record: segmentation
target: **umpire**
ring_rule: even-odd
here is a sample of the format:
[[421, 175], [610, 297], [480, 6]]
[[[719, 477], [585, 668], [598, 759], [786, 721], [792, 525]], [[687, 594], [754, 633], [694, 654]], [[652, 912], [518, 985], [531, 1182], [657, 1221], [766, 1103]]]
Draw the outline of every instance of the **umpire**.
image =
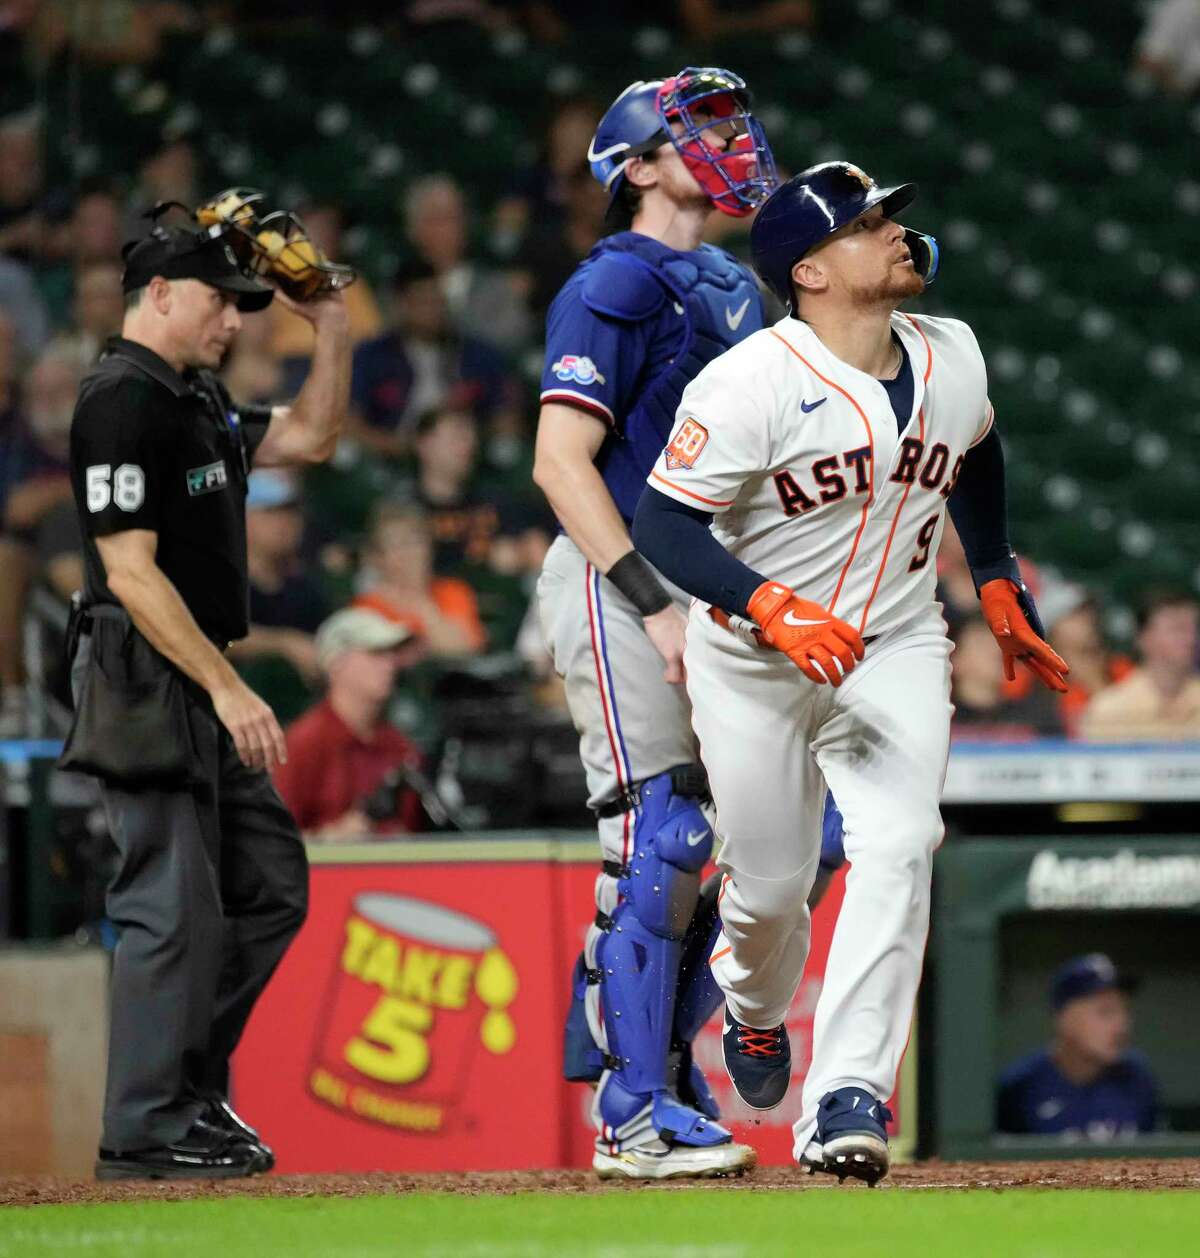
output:
[[[124, 327], [83, 382], [71, 429], [71, 476], [85, 543], [85, 584], [71, 627], [77, 713], [61, 764], [98, 775], [117, 856], [106, 907], [119, 932], [112, 977], [111, 1032], [98, 1178], [221, 1177], [259, 1173], [274, 1165], [271, 1151], [228, 1105], [228, 1063], [253, 1006], [306, 916], [308, 873], [301, 840], [267, 773], [286, 756], [281, 728], [269, 707], [247, 687], [224, 656], [225, 646], [248, 633], [245, 487], [250, 468], [312, 463], [331, 457], [347, 410], [350, 376], [349, 318], [340, 292], [298, 304], [242, 270], [222, 232], [160, 226], [124, 248]], [[239, 331], [243, 312], [263, 310], [274, 297], [315, 328], [315, 351], [308, 379], [291, 407], [238, 406], [213, 375]]]

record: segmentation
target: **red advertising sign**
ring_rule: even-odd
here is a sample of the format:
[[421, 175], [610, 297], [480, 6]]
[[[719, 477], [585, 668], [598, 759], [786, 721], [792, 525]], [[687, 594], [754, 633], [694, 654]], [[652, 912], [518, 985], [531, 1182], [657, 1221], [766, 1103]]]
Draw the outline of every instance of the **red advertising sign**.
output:
[[309, 918], [259, 1003], [234, 1061], [236, 1100], [249, 1121], [261, 1125], [276, 1150], [281, 1171], [546, 1168], [562, 1161], [560, 1042], [568, 961], [554, 932], [556, 865], [546, 859], [523, 862], [314, 864]]
[[[310, 916], [255, 1010], [234, 1062], [235, 1103], [274, 1146], [281, 1171], [478, 1170], [591, 1165], [590, 1088], [561, 1081], [561, 1044], [570, 966], [591, 915], [595, 871], [589, 844], [478, 842], [385, 844], [319, 854], [313, 866]], [[802, 1079], [810, 1057], [812, 1018], [842, 890], [839, 877], [814, 917], [812, 955], [789, 1020], [795, 1086], [779, 1110], [753, 1115], [737, 1102], [721, 1061], [720, 1021], [716, 1019], [697, 1038], [695, 1053], [737, 1138], [755, 1146], [764, 1164], [787, 1164]]]

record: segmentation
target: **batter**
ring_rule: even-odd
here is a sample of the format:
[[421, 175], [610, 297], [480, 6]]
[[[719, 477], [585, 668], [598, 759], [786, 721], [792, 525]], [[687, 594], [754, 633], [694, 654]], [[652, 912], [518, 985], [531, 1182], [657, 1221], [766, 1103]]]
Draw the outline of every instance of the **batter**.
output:
[[944, 833], [938, 807], [950, 742], [950, 645], [934, 594], [936, 552], [949, 504], [1009, 675], [1018, 658], [1052, 689], [1063, 690], [1066, 665], [1048, 646], [1007, 538], [1002, 453], [989, 402], [984, 361], [970, 328], [956, 320], [901, 314], [897, 307], [922, 291], [937, 269], [937, 243], [893, 219], [915, 196], [914, 184], [883, 189], [856, 167], [838, 161], [810, 168], [776, 190], [760, 213], [751, 236], [755, 267], [791, 312], [710, 363], [684, 392], [672, 438], [653, 469], [635, 519], [634, 542], [663, 574], [693, 595], [685, 659], [693, 716], [723, 835], [722, 931], [709, 960], [727, 1000], [724, 1058], [739, 1094], [762, 1109], [782, 1101], [789, 1071], [785, 1019], [809, 953], [810, 917], [806, 900], [818, 868], [821, 811], [829, 789], [842, 809], [849, 874], [814, 1023], [813, 1054], [795, 1134], [795, 1159], [809, 1167], [876, 1182], [888, 1169], [886, 1109], [909, 1028], [927, 934], [932, 856]]

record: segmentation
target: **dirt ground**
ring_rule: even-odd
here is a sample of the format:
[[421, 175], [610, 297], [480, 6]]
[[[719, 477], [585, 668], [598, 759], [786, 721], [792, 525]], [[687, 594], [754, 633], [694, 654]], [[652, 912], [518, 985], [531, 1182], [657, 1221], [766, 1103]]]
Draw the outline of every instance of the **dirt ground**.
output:
[[[395, 1195], [417, 1192], [446, 1192], [472, 1196], [536, 1191], [575, 1194], [680, 1190], [694, 1183], [602, 1183], [587, 1171], [443, 1174], [273, 1175], [255, 1180], [99, 1183], [42, 1177], [11, 1177], [0, 1179], [0, 1205], [78, 1204], [140, 1200], [178, 1200], [229, 1196], [284, 1197]], [[989, 1163], [949, 1163], [936, 1160], [895, 1168], [879, 1191], [931, 1188], [950, 1189], [1061, 1188], [1200, 1189], [1200, 1159], [1101, 1159], [1074, 1161]], [[811, 1176], [794, 1168], [760, 1168], [745, 1178], [707, 1181], [705, 1186], [715, 1191], [776, 1191], [792, 1189], [870, 1191], [850, 1180], [841, 1189], [829, 1175]]]

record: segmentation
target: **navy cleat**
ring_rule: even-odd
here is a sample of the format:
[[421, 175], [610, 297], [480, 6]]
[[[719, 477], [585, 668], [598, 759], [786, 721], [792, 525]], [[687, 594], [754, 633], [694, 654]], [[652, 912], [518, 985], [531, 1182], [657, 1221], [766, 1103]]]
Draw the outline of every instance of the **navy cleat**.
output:
[[733, 1020], [727, 1009], [725, 1013], [725, 1025], [722, 1039], [724, 1060], [728, 1074], [740, 1099], [751, 1108], [765, 1111], [778, 1106], [786, 1095], [791, 1079], [791, 1059], [790, 1044], [785, 1023], [765, 1030], [743, 1025]]
[[845, 1087], [826, 1094], [819, 1103], [817, 1130], [799, 1162], [812, 1172], [823, 1171], [837, 1176], [841, 1183], [848, 1177], [861, 1179], [872, 1187], [888, 1173], [890, 1162], [885, 1124], [892, 1119], [892, 1112], [865, 1089]]

